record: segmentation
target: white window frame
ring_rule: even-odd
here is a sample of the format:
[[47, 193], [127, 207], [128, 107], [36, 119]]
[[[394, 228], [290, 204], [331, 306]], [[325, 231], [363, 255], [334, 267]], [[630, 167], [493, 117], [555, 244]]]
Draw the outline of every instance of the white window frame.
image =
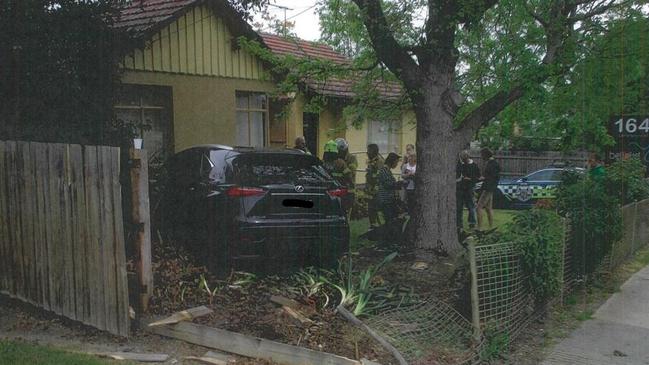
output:
[[[379, 152], [382, 154], [386, 154], [392, 152], [400, 153], [401, 147], [402, 124], [400, 120], [387, 121], [371, 120], [368, 123], [368, 132], [367, 139], [368, 143], [376, 143], [379, 147]], [[387, 134], [387, 144], [386, 149], [382, 149], [381, 144], [377, 143], [376, 135], [373, 134], [374, 126], [380, 123], [380, 129], [385, 129], [385, 133]]]
[[[263, 92], [237, 90], [235, 93], [235, 127], [236, 129], [239, 122], [238, 117], [239, 113], [248, 113], [248, 143], [250, 144], [252, 134], [251, 131], [251, 118], [250, 114], [254, 112], [261, 112], [263, 116], [262, 127], [263, 129], [262, 134], [263, 138], [262, 145], [264, 147], [268, 145], [269, 135], [268, 137], [269, 129], [269, 98], [267, 94]], [[266, 100], [265, 103], [265, 108], [252, 108], [250, 100], [253, 95], [264, 95]], [[248, 104], [246, 109], [239, 106], [238, 101], [239, 97], [245, 94], [247, 96]]]

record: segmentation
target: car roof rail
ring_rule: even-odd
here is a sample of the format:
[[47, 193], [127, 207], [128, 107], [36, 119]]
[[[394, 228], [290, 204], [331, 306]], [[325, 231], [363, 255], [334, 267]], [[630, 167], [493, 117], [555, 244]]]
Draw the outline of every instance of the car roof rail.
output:
[[196, 145], [190, 146], [182, 150], [178, 151], [178, 153], [193, 149], [201, 148], [214, 149], [233, 150], [233, 147], [225, 145], [217, 144], [202, 144], [200, 145]]

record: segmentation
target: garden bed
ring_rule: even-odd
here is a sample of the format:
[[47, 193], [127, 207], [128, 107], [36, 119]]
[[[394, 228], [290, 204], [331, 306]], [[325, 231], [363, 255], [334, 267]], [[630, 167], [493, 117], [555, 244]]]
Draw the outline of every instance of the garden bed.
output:
[[[183, 249], [168, 243], [154, 242], [154, 257], [155, 289], [150, 308], [153, 316], [165, 316], [177, 311], [201, 305], [214, 309], [212, 314], [195, 319], [195, 323], [297, 346], [330, 353], [358, 360], [365, 358], [384, 364], [396, 363], [394, 359], [371, 338], [357, 329], [336, 313], [335, 309], [342, 299], [346, 285], [346, 260], [342, 261], [339, 270], [324, 271], [311, 268], [306, 268], [298, 272], [260, 277], [244, 272], [233, 272], [227, 279], [219, 280], [201, 266]], [[353, 256], [353, 282], [358, 283], [364, 279], [370, 283], [359, 284], [371, 289], [366, 291], [357, 289], [356, 295], [365, 292], [372, 295], [364, 309], [357, 312], [360, 318], [408, 303], [414, 303], [432, 295], [448, 303], [459, 301], [453, 278], [455, 267], [450, 261], [432, 256], [430, 262], [413, 266], [416, 258], [412, 252], [404, 251], [377, 269], [379, 264], [392, 252], [365, 243]], [[279, 305], [271, 301], [271, 296], [281, 296], [298, 302], [302, 306], [299, 312], [307, 321], [301, 321]], [[357, 307], [352, 304], [349, 309], [353, 310]]]

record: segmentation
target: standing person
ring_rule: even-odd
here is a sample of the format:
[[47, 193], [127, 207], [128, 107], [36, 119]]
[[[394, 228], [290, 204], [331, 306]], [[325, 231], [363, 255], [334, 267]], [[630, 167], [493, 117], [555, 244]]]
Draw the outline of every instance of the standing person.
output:
[[493, 152], [487, 148], [482, 148], [480, 152], [482, 160], [485, 161], [485, 165], [483, 175], [480, 179], [482, 182], [481, 193], [477, 205], [477, 215], [478, 229], [481, 229], [483, 225], [482, 210], [486, 211], [489, 224], [489, 228], [493, 228], [493, 212], [492, 207], [494, 194], [498, 184], [500, 176], [500, 166], [493, 156]]
[[370, 229], [375, 228], [379, 226], [378, 207], [377, 199], [378, 187], [377, 182], [379, 170], [384, 167], [384, 161], [379, 152], [378, 144], [369, 144], [367, 147], [367, 157], [368, 155], [366, 174], [366, 182], [365, 191], [368, 196], [368, 213], [370, 225]]
[[335, 168], [336, 174], [339, 174], [339, 182], [343, 185], [347, 187], [348, 191], [343, 200], [343, 205], [347, 213], [350, 212], [355, 200], [355, 193], [356, 171], [358, 167], [357, 157], [349, 153], [349, 146], [347, 141], [343, 138], [337, 138], [335, 141], [337, 145], [338, 157], [335, 163]]
[[395, 153], [389, 153], [385, 160], [384, 166], [378, 171], [377, 182], [378, 187], [377, 198], [381, 212], [382, 212], [385, 220], [383, 235], [385, 242], [390, 243], [397, 243], [398, 237], [400, 233], [400, 228], [397, 221], [398, 215], [397, 191], [403, 187], [403, 181], [397, 181], [392, 174], [392, 169], [396, 168], [399, 162], [400, 156]]
[[414, 154], [416, 153], [414, 144], [407, 144], [406, 146], [406, 150], [405, 155], [402, 162], [401, 169], [402, 175], [404, 172], [405, 168], [409, 162], [409, 157]]
[[338, 157], [338, 153], [337, 144], [332, 139], [326, 143], [324, 147], [323, 158], [322, 157], [323, 162], [323, 166], [331, 175], [335, 177], [335, 166], [334, 164]]
[[478, 166], [470, 157], [468, 151], [465, 150], [460, 153], [456, 171], [456, 199], [457, 221], [457, 226], [458, 230], [463, 229], [463, 210], [465, 206], [468, 210], [468, 218], [469, 228], [475, 228], [476, 222], [476, 207], [474, 199], [474, 187], [480, 177], [480, 170]]
[[[403, 178], [406, 168], [409, 162], [409, 157], [413, 154], [415, 154], [415, 148], [413, 144], [407, 144], [406, 147], [405, 156], [403, 156], [403, 159], [401, 163], [400, 169], [402, 178]], [[407, 191], [406, 192], [405, 190], [400, 192], [400, 199], [405, 202], [408, 203]]]
[[596, 180], [601, 180], [606, 175], [606, 171], [603, 160], [598, 153], [594, 152], [590, 154], [589, 159], [587, 163], [590, 177]]
[[408, 210], [408, 214], [412, 217], [414, 213], [415, 199], [415, 178], [417, 161], [417, 157], [416, 153], [413, 153], [408, 156], [408, 162], [404, 166], [401, 176], [403, 180], [407, 182], [405, 187], [407, 208]]
[[295, 140], [295, 144], [294, 149], [297, 149], [302, 151], [307, 154], [311, 155], [311, 153], [307, 147], [306, 143], [305, 138], [304, 136], [298, 136]]

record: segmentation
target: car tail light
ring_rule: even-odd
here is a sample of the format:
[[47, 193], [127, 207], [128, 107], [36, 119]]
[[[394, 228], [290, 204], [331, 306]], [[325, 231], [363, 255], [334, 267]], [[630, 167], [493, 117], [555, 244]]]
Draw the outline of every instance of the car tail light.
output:
[[245, 197], [263, 195], [266, 191], [260, 188], [248, 187], [241, 187], [235, 186], [230, 188], [227, 191], [227, 195], [231, 197]]
[[329, 190], [327, 193], [332, 197], [342, 197], [348, 194], [348, 189], [346, 188], [336, 188], [338, 189]]

